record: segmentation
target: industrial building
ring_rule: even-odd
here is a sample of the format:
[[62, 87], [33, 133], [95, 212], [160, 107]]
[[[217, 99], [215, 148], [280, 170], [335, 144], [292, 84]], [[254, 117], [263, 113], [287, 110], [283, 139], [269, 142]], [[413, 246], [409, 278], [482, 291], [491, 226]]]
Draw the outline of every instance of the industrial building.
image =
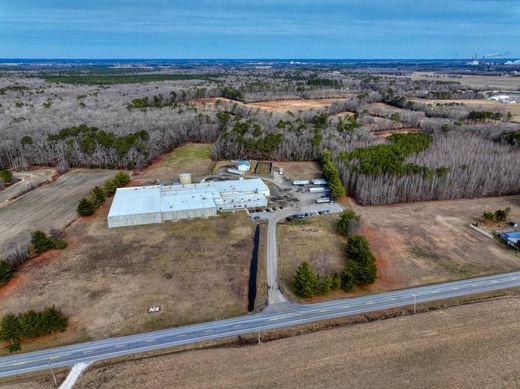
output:
[[216, 216], [218, 211], [232, 210], [268, 206], [267, 198], [270, 194], [269, 189], [261, 179], [241, 179], [235, 180], [207, 182], [192, 184], [155, 185], [138, 187], [118, 188], [108, 215], [108, 228], [158, 223], [191, 218]]

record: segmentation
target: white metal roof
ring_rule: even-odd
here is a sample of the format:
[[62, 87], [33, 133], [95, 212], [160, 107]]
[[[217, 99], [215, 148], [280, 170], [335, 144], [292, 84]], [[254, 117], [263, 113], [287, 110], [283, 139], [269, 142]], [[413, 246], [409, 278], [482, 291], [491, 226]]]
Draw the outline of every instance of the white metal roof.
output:
[[240, 180], [232, 180], [180, 185], [179, 184], [163, 186], [157, 185], [138, 187], [121, 188], [117, 189], [108, 217], [142, 214], [204, 208], [211, 208], [216, 206], [216, 202], [221, 203], [224, 198], [249, 194], [269, 196], [270, 190], [261, 179], [242, 179]]
[[142, 214], [157, 212], [160, 210], [161, 196], [161, 192], [159, 184], [152, 186], [133, 187], [123, 188], [118, 188], [114, 197], [108, 216], [118, 216]]

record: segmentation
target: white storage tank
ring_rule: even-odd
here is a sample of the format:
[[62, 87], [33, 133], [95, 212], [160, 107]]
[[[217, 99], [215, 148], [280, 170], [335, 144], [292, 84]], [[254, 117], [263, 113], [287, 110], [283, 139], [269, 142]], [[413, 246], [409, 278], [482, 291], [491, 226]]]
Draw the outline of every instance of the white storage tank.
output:
[[191, 174], [189, 173], [182, 173], [179, 175], [180, 183], [180, 184], [185, 185], [190, 184], [192, 183]]

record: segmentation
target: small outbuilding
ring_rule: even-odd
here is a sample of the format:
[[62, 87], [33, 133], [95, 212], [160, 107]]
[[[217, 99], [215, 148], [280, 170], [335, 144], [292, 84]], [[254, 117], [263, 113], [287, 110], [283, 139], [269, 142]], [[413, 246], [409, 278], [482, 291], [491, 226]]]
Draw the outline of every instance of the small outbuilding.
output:
[[517, 245], [520, 240], [520, 231], [514, 231], [512, 232], [503, 233], [499, 236], [508, 244], [514, 247], [517, 247]]
[[250, 171], [251, 167], [251, 165], [250, 161], [246, 160], [238, 160], [237, 163], [237, 170], [238, 170], [243, 174], [244, 174]]

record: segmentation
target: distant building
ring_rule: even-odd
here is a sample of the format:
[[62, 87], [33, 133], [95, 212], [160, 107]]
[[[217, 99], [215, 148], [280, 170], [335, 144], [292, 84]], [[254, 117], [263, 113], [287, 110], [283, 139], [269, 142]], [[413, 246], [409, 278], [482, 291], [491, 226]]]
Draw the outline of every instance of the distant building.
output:
[[237, 163], [237, 170], [241, 171], [242, 173], [243, 174], [244, 174], [250, 171], [251, 165], [250, 161], [246, 160], [238, 160]]
[[216, 216], [218, 211], [232, 210], [267, 206], [267, 198], [270, 194], [269, 189], [261, 179], [234, 180], [182, 185], [178, 184], [120, 188], [116, 192], [107, 218], [109, 228], [127, 226], [160, 223], [164, 221], [204, 217]]
[[510, 245], [514, 247], [516, 247], [517, 243], [520, 239], [520, 231], [514, 231], [512, 232], [503, 233], [500, 235], [502, 239], [503, 239]]

